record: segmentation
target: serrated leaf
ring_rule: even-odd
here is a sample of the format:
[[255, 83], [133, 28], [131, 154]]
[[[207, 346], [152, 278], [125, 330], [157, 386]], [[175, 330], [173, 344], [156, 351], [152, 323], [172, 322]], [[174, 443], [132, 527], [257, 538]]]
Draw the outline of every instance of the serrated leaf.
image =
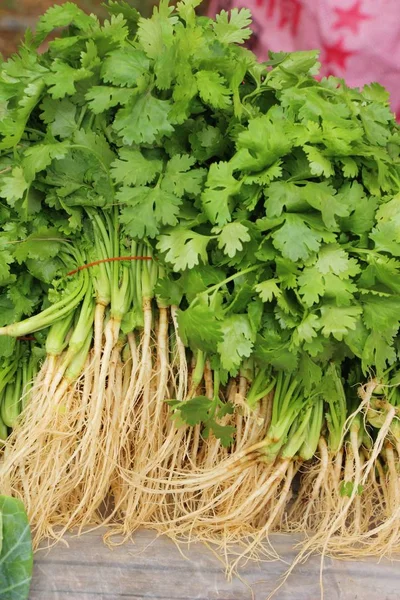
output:
[[84, 129], [80, 129], [75, 132], [73, 139], [74, 144], [83, 150], [86, 150], [96, 157], [103, 167], [106, 172], [115, 158], [115, 154], [111, 149], [109, 144], [104, 135], [98, 132], [92, 131], [85, 131]]
[[324, 223], [327, 228], [334, 231], [337, 227], [336, 216], [345, 217], [349, 215], [349, 209], [346, 202], [344, 202], [340, 196], [336, 196], [336, 191], [330, 185], [320, 182], [322, 183], [307, 183], [307, 184], [302, 191], [302, 195], [305, 201], [312, 207], [320, 211]]
[[321, 315], [320, 322], [322, 334], [326, 337], [332, 335], [336, 340], [341, 341], [346, 335], [349, 330], [355, 330], [357, 322], [362, 312], [361, 306], [339, 307], [326, 305], [321, 307]]
[[63, 98], [67, 95], [72, 95], [76, 92], [75, 83], [91, 76], [92, 74], [90, 70], [82, 68], [76, 69], [56, 58], [51, 66], [52, 72], [47, 74], [44, 79], [49, 88], [49, 92], [53, 99], [59, 99]]
[[37, 173], [47, 168], [51, 164], [53, 160], [64, 158], [69, 149], [69, 145], [68, 142], [58, 142], [54, 143], [31, 145], [24, 153], [23, 165], [25, 176], [30, 181], [32, 181]]
[[108, 86], [92, 86], [85, 96], [85, 98], [88, 102], [88, 105], [94, 114], [99, 114], [109, 109], [118, 105], [122, 106], [128, 103], [132, 99], [133, 95], [132, 91], [124, 89]]
[[77, 108], [77, 106], [70, 101], [70, 99], [66, 98], [59, 100], [55, 100], [46, 96], [40, 106], [42, 112], [40, 116], [45, 123], [50, 125], [50, 130], [53, 136], [59, 136], [63, 138], [71, 137], [77, 128], [77, 124], [75, 119]]
[[39, 44], [41, 43], [49, 33], [55, 29], [62, 27], [65, 27], [71, 24], [83, 31], [87, 32], [96, 27], [98, 23], [97, 19], [92, 15], [88, 15], [73, 2], [67, 2], [60, 6], [54, 6], [48, 9], [46, 13], [39, 19], [36, 25], [36, 38]]
[[186, 269], [191, 269], [202, 262], [206, 264], [208, 260], [207, 249], [208, 244], [211, 238], [188, 229], [178, 227], [168, 230], [158, 237], [157, 249], [161, 252], [165, 254], [165, 260], [174, 266], [177, 271], [182, 271]]
[[241, 183], [234, 178], [232, 168], [227, 162], [220, 162], [218, 163], [213, 163], [210, 167], [206, 184], [206, 188], [202, 195], [202, 200], [205, 211], [212, 223], [222, 226], [231, 220], [230, 202], [232, 197], [240, 191]]
[[221, 324], [221, 329], [223, 340], [218, 345], [218, 350], [220, 357], [222, 367], [228, 371], [233, 375], [236, 374], [239, 367], [242, 362], [243, 358], [247, 358], [251, 355], [255, 339], [255, 333], [252, 328], [249, 319], [246, 315], [241, 315], [237, 314], [224, 319]]
[[25, 178], [25, 175], [22, 167], [14, 167], [10, 175], [6, 175], [1, 178], [0, 191], [0, 197], [5, 198], [10, 206], [14, 206], [15, 202], [23, 197], [29, 185]]
[[277, 279], [271, 279], [266, 281], [265, 281], [256, 285], [255, 290], [259, 295], [264, 302], [271, 302], [274, 298], [278, 298], [282, 292], [278, 286], [279, 280]]
[[273, 242], [274, 247], [281, 251], [283, 256], [295, 262], [299, 260], [306, 260], [310, 254], [319, 250], [320, 244], [322, 237], [321, 233], [315, 230], [311, 229], [299, 215], [292, 214], [288, 214], [285, 219], [285, 224], [272, 234]]
[[303, 342], [312, 343], [315, 338], [317, 338], [320, 327], [320, 321], [317, 315], [310, 313], [301, 322], [294, 331], [292, 340], [295, 346], [300, 346]]
[[270, 109], [267, 114], [250, 120], [247, 129], [239, 133], [237, 143], [237, 153], [231, 158], [231, 163], [234, 170], [248, 171], [253, 174], [256, 171], [261, 171], [268, 167], [272, 166], [279, 159], [289, 153], [294, 143], [293, 136], [293, 128], [289, 126], [281, 108], [276, 106]]
[[207, 173], [205, 169], [201, 169], [191, 168], [195, 165], [196, 161], [193, 157], [186, 154], [175, 154], [167, 164], [161, 184], [162, 189], [175, 194], [179, 197], [183, 197], [185, 193], [196, 196], [201, 193], [202, 185]]
[[159, 7], [155, 7], [151, 19], [140, 18], [138, 24], [138, 31], [137, 33], [139, 41], [144, 51], [149, 58], [156, 59], [164, 54], [166, 49], [172, 45], [174, 40], [174, 30], [173, 26], [179, 18], [175, 15], [171, 16], [174, 8], [168, 5], [164, 2], [161, 2]]
[[145, 186], [135, 187], [130, 187], [124, 186], [116, 195], [118, 201], [121, 206], [121, 213], [120, 220], [125, 226], [125, 231], [133, 238], [140, 239], [146, 236], [153, 238], [159, 233], [161, 225], [176, 225], [178, 221], [177, 217], [181, 200], [176, 196], [162, 190], [157, 186], [153, 188]]
[[197, 396], [180, 403], [177, 408], [179, 408], [179, 414], [183, 421], [185, 421], [189, 426], [194, 426], [208, 420], [209, 416], [209, 412], [213, 401], [204, 396]]
[[340, 160], [343, 166], [343, 173], [346, 178], [353, 178], [357, 177], [359, 171], [359, 167], [357, 163], [353, 158], [349, 157], [341, 157]]
[[199, 94], [204, 103], [209, 105], [216, 109], [223, 109], [228, 107], [231, 103], [231, 92], [227, 86], [223, 77], [219, 74], [213, 71], [202, 70], [197, 72], [196, 77]]
[[211, 421], [213, 422], [208, 423], [205, 431], [203, 435], [207, 440], [208, 432], [212, 432], [215, 437], [220, 440], [222, 445], [227, 448], [231, 445], [234, 439], [234, 435], [236, 431], [236, 427], [229, 425], [220, 425], [215, 421]]
[[214, 309], [203, 303], [190, 307], [183, 311], [178, 311], [178, 316], [179, 334], [183, 342], [193, 348], [211, 352], [216, 352], [219, 343], [223, 340], [223, 336], [220, 323], [216, 319]]
[[118, 111], [113, 124], [113, 128], [122, 138], [125, 144], [151, 144], [159, 137], [171, 134], [175, 130], [169, 119], [169, 115], [171, 108], [171, 103], [167, 100], [161, 100], [148, 93], [144, 93], [137, 96], [123, 108]]
[[181, 302], [183, 294], [182, 288], [177, 281], [170, 278], [162, 277], [164, 278], [159, 279], [156, 285], [155, 290], [155, 296], [170, 305], [174, 305], [179, 306]]
[[223, 228], [213, 228], [212, 233], [216, 233], [218, 236], [218, 247], [228, 256], [232, 258], [236, 255], [236, 253], [243, 250], [243, 244], [250, 241], [251, 239], [248, 228], [240, 222], [227, 223]]
[[8, 281], [10, 276], [10, 265], [14, 262], [14, 258], [11, 253], [11, 245], [7, 244], [7, 245], [0, 244], [0, 285], [2, 285]]
[[117, 183], [125, 185], [133, 185], [142, 186], [153, 182], [157, 175], [161, 173], [163, 166], [162, 160], [154, 158], [147, 158], [138, 150], [127, 148], [121, 148], [119, 151], [119, 159], [115, 160], [111, 165], [111, 173], [113, 178]]
[[128, 46], [111, 52], [103, 62], [101, 70], [101, 77], [107, 83], [111, 83], [117, 86], [130, 87], [136, 86], [139, 79], [148, 72], [150, 63], [144, 52], [130, 46]]
[[320, 271], [314, 266], [304, 268], [303, 272], [298, 276], [299, 292], [306, 306], [310, 307], [319, 302], [320, 298], [324, 295], [325, 289], [324, 279]]
[[350, 258], [346, 251], [336, 244], [329, 244], [321, 247], [316, 264], [318, 271], [324, 275], [331, 273], [337, 275], [341, 278], [353, 277], [360, 272], [360, 268], [356, 260]]
[[251, 11], [245, 8], [239, 10], [238, 8], [234, 8], [228, 13], [227, 11], [223, 10], [217, 15], [213, 28], [220, 42], [228, 44], [233, 43], [241, 44], [246, 40], [250, 38], [252, 33], [250, 28], [251, 22]]
[[60, 251], [64, 241], [58, 232], [55, 228], [42, 228], [30, 235], [24, 240], [15, 245], [14, 254], [15, 258], [20, 264], [28, 258], [41, 260], [55, 257]]
[[362, 366], [364, 373], [368, 373], [372, 367], [378, 376], [383, 376], [388, 367], [395, 363], [397, 357], [393, 338], [389, 335], [385, 335], [377, 330], [373, 330], [367, 337], [364, 343], [362, 354]]
[[330, 160], [320, 151], [314, 146], [310, 146], [306, 144], [302, 146], [308, 158], [310, 166], [311, 172], [315, 175], [320, 176], [331, 177], [334, 173], [334, 169], [332, 164]]

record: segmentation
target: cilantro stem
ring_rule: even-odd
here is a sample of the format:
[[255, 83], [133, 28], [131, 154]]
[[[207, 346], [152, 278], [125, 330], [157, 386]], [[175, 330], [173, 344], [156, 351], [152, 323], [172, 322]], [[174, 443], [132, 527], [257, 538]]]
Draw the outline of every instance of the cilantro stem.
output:
[[221, 287], [234, 280], [248, 273], [259, 269], [259, 265], [254, 265], [256, 266], [249, 267], [232, 275], [220, 282], [212, 286], [203, 292], [201, 292], [191, 301], [190, 308], [197, 304], [200, 296], [206, 296], [210, 294], [218, 291]]
[[259, 401], [270, 393], [274, 387], [276, 382], [276, 379], [272, 377], [269, 382], [265, 388], [265, 380], [268, 379], [267, 369], [260, 369], [255, 378], [249, 391], [247, 395], [246, 401], [250, 408], [254, 409], [258, 401]]
[[220, 380], [220, 374], [218, 370], [215, 370], [214, 373], [214, 384], [213, 382], [214, 390], [214, 398], [218, 399], [219, 398]]
[[89, 275], [83, 271], [80, 277], [80, 285], [75, 286], [74, 291], [61, 300], [42, 312], [17, 323], [0, 328], [0, 336], [5, 335], [5, 336], [18, 337], [24, 336], [46, 328], [59, 319], [69, 314], [80, 302], [86, 293], [89, 283]]
[[77, 128], [80, 129], [82, 125], [85, 115], [87, 111], [87, 106], [86, 104], [82, 107], [81, 112], [79, 118], [77, 122]]
[[39, 135], [43, 137], [46, 137], [46, 133], [36, 129], [28, 127], [25, 127], [25, 131]]
[[200, 384], [203, 378], [205, 365], [205, 360], [206, 358], [204, 352], [200, 350], [197, 350], [196, 355], [196, 359], [195, 368], [193, 372], [192, 379], [191, 387], [188, 396], [190, 399], [195, 393], [197, 388]]

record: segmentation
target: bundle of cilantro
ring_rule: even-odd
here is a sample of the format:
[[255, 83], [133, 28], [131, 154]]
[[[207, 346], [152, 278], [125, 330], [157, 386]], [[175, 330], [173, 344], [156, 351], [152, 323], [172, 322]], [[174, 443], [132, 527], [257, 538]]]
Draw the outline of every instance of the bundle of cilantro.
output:
[[[245, 553], [276, 528], [315, 531], [306, 548], [344, 553], [384, 551], [399, 542], [398, 483], [387, 481], [385, 472], [395, 473], [400, 452], [397, 393], [400, 311], [400, 219], [400, 136], [384, 89], [376, 83], [356, 91], [337, 78], [318, 79], [317, 52], [276, 53], [263, 65], [241, 45], [250, 35], [248, 10], [223, 11], [214, 21], [195, 15], [199, 0], [181, 0], [174, 9], [163, 0], [147, 20], [125, 2], [108, 2], [109, 19], [102, 24], [70, 3], [50, 9], [40, 20], [34, 37], [29, 32], [19, 54], [2, 64], [0, 74], [0, 209], [1, 361], [1, 434], [5, 438], [6, 426], [16, 426], [8, 440], [0, 475], [0, 487], [16, 491], [26, 501], [35, 529], [35, 540], [54, 535], [54, 526], [88, 525], [105, 519], [99, 508], [112, 497], [111, 521], [127, 535], [143, 523], [175, 536], [193, 535], [226, 546], [227, 541], [246, 540]], [[42, 56], [35, 50], [56, 27], [64, 29]], [[301, 467], [300, 491], [292, 504], [293, 479]], [[35, 378], [42, 351], [46, 356]]]

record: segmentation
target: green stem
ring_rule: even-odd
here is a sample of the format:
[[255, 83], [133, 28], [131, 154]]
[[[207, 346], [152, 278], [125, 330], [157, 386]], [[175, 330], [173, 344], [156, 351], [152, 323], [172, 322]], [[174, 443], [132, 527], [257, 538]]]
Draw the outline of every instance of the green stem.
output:
[[219, 397], [220, 385], [220, 374], [218, 370], [215, 370], [214, 372], [213, 391], [214, 398], [218, 401]]
[[328, 392], [325, 392], [325, 400], [329, 406], [329, 412], [326, 417], [329, 433], [329, 446], [331, 451], [335, 454], [339, 450], [342, 438], [343, 430], [347, 415], [347, 410], [346, 397], [341, 379], [336, 366], [333, 362], [328, 368], [325, 375], [334, 385]]
[[71, 327], [75, 314], [73, 310], [68, 315], [52, 324], [47, 336], [45, 348], [48, 355], [59, 356], [68, 344], [67, 335]]
[[257, 374], [247, 395], [247, 403], [250, 408], [254, 409], [256, 405], [259, 401], [270, 393], [274, 387], [276, 382], [276, 378], [271, 378], [267, 386], [263, 388], [264, 383], [267, 378], [267, 369], [261, 369]]
[[78, 352], [74, 354], [74, 356], [69, 365], [65, 373], [65, 378], [69, 381], [75, 381], [79, 376], [81, 374], [86, 362], [89, 352], [93, 336], [93, 329], [94, 328], [90, 327], [87, 332], [87, 336]]
[[297, 420], [291, 428], [288, 435], [289, 439], [282, 450], [281, 454], [282, 458], [293, 458], [300, 449], [305, 439], [307, 433], [307, 429], [312, 413], [312, 407], [309, 407], [303, 416], [300, 415]]
[[211, 287], [197, 295], [193, 300], [190, 305], [190, 307], [194, 306], [197, 303], [200, 296], [208, 295], [219, 290], [223, 286], [239, 277], [256, 270], [260, 267], [257, 266], [253, 266], [236, 273]]
[[191, 389], [189, 396], [190, 398], [194, 394], [196, 389], [200, 384], [203, 378], [206, 358], [204, 352], [200, 350], [197, 350], [196, 355], [196, 363], [195, 368], [193, 373]]
[[88, 274], [84, 270], [80, 276], [80, 286], [75, 288], [73, 292], [47, 309], [37, 314], [22, 321], [0, 328], [0, 335], [6, 335], [12, 337], [22, 337], [49, 327], [53, 323], [69, 314], [81, 301], [85, 295], [89, 284], [89, 279]]
[[318, 397], [312, 408], [312, 414], [310, 422], [307, 429], [304, 441], [299, 451], [300, 457], [304, 460], [311, 460], [315, 454], [317, 450], [323, 422], [323, 414], [324, 406], [322, 397]]

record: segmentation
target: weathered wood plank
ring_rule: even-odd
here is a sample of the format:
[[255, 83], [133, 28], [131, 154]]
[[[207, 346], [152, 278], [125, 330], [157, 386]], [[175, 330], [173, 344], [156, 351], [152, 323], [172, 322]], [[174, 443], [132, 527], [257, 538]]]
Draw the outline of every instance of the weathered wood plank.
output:
[[[219, 561], [205, 546], [194, 544], [184, 551], [186, 558], [182, 555], [171, 541], [164, 537], [155, 538], [154, 533], [142, 530], [135, 534], [134, 543], [115, 547], [111, 550], [103, 544], [101, 532], [92, 532], [80, 537], [68, 537], [68, 548], [60, 544], [50, 550], [42, 550], [36, 554], [35, 567], [30, 600], [142, 600], [150, 598], [156, 600], [251, 600], [253, 591], [255, 600], [265, 600], [275, 587], [278, 579], [286, 570], [287, 564], [280, 561], [260, 564], [248, 563], [241, 572], [242, 582], [237, 577], [228, 583]], [[334, 561], [327, 559], [325, 563], [324, 582], [324, 600], [396, 600], [400, 599], [398, 564], [383, 560], [378, 566], [376, 561]], [[320, 599], [319, 578], [320, 561], [317, 556], [298, 567], [289, 580], [275, 596], [276, 600], [316, 600]], [[294, 537], [274, 536], [274, 544], [281, 557], [288, 563], [295, 555], [293, 548]]]

